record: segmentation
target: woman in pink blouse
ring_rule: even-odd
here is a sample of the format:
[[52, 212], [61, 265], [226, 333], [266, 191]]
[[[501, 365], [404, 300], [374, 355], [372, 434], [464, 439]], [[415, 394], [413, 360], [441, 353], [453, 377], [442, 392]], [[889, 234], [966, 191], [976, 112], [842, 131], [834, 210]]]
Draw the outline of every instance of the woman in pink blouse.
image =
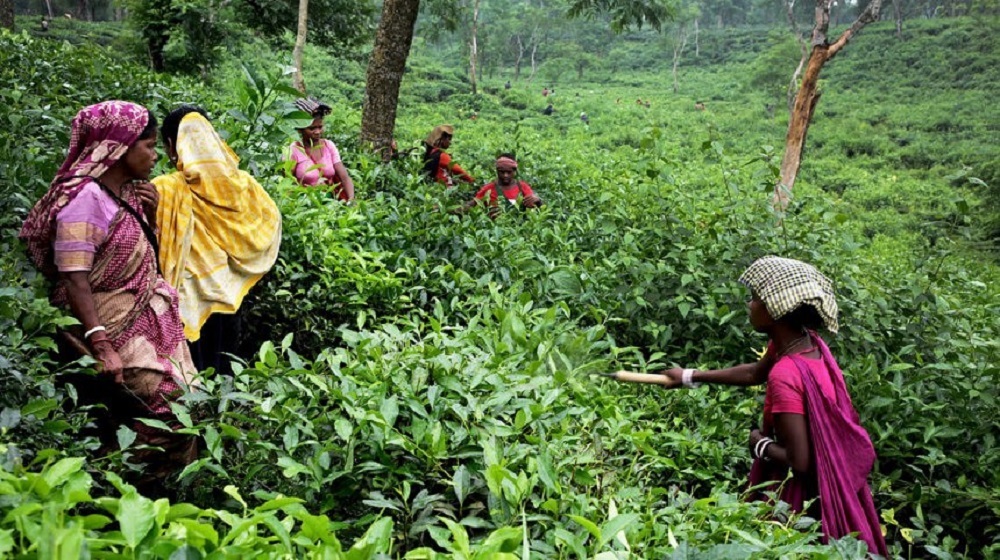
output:
[[338, 149], [332, 141], [323, 138], [323, 118], [333, 110], [327, 105], [319, 102], [313, 98], [303, 98], [295, 101], [295, 105], [312, 116], [313, 120], [309, 127], [299, 129], [302, 139], [292, 143], [289, 149], [287, 160], [294, 163], [293, 173], [301, 185], [308, 187], [328, 185], [339, 199], [346, 202], [353, 201], [355, 197], [354, 186], [348, 172], [341, 159]]

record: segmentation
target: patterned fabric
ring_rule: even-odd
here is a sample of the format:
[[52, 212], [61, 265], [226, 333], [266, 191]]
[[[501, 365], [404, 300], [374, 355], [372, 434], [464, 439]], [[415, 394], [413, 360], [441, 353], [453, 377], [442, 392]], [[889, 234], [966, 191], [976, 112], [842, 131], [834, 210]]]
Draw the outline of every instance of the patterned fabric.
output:
[[741, 276], [738, 281], [747, 286], [764, 304], [772, 318], [779, 319], [804, 304], [808, 304], [815, 308], [828, 330], [834, 333], [838, 330], [838, 309], [831, 281], [811, 265], [797, 260], [773, 256], [765, 256], [755, 261]]
[[200, 113], [190, 113], [181, 120], [177, 136], [178, 172], [152, 180], [161, 195], [156, 216], [160, 229], [160, 265], [166, 280], [179, 290], [185, 337], [192, 341], [198, 340], [202, 326], [212, 313], [235, 313], [247, 293], [276, 262], [281, 236], [281, 216], [276, 205], [260, 184], [249, 174], [238, 168], [238, 158], [220, 137], [210, 123]]
[[149, 114], [147, 109], [139, 105], [122, 101], [107, 101], [83, 108], [72, 121], [71, 139], [68, 154], [46, 194], [35, 205], [29, 213], [19, 235], [27, 244], [29, 256], [37, 267], [47, 276], [54, 278], [57, 271], [54, 261], [53, 244], [56, 232], [55, 227], [56, 218], [60, 211], [75, 198], [88, 182], [88, 177], [98, 178], [117, 162], [137, 139], [148, 122]]
[[57, 269], [61, 272], [90, 271], [93, 267], [95, 254], [107, 237], [112, 222], [119, 210], [118, 203], [93, 181], [86, 183], [74, 199], [69, 202], [58, 214], [54, 246], [54, 261]]
[[313, 97], [297, 99], [294, 104], [297, 108], [309, 114], [315, 118], [321, 118], [331, 113], [332, 111], [331, 107], [319, 101]]

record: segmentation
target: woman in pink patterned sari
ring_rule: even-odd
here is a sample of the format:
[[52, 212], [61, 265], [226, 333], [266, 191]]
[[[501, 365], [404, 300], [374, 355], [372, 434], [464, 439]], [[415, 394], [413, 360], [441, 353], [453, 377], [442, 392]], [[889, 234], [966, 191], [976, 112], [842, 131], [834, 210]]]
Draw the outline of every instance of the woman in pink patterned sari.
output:
[[83, 108], [73, 121], [69, 153], [49, 189], [29, 213], [20, 234], [35, 265], [54, 282], [53, 304], [67, 307], [81, 324], [65, 333], [67, 340], [79, 351], [92, 355], [99, 363], [102, 375], [74, 381], [81, 394], [107, 406], [110, 415], [100, 428], [105, 451], [116, 445], [116, 428], [125, 424], [137, 433], [136, 444], [147, 445], [131, 455], [134, 462], [146, 463], [135, 482], [145, 493], [162, 494], [164, 480], [196, 457], [197, 445], [192, 437], [148, 427], [135, 418], [149, 418], [170, 424], [177, 423], [169, 405], [192, 381], [194, 372], [179, 316], [177, 291], [165, 282], [158, 269], [155, 224], [157, 197], [155, 188], [146, 182], [157, 158], [155, 117], [143, 106], [120, 101], [109, 101]]

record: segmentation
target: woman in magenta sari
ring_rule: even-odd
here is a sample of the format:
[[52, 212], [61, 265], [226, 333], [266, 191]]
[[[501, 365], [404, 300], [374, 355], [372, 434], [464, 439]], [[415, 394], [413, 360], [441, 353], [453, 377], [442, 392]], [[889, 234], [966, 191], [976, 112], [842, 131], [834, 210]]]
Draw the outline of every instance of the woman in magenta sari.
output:
[[155, 224], [157, 193], [147, 180], [156, 160], [156, 118], [143, 106], [120, 101], [109, 101], [83, 108], [73, 120], [69, 153], [46, 194], [33, 207], [20, 232], [33, 262], [53, 283], [52, 303], [67, 308], [81, 324], [64, 333], [67, 341], [79, 352], [90, 354], [98, 361], [102, 375], [73, 381], [85, 399], [88, 395], [108, 408], [109, 416], [99, 421], [104, 452], [116, 446], [116, 429], [125, 424], [137, 433], [136, 445], [146, 444], [132, 455], [133, 461], [145, 464], [134, 482], [146, 493], [162, 493], [162, 481], [195, 458], [198, 446], [192, 437], [150, 428], [135, 418], [151, 418], [171, 424], [177, 423], [169, 405], [192, 381], [194, 370], [184, 336], [176, 291], [165, 282], [158, 269]]
[[[815, 500], [808, 513], [819, 518], [825, 538], [839, 538], [852, 533], [868, 544], [870, 553], [888, 556], [867, 478], [875, 462], [875, 450], [853, 407], [842, 372], [817, 330], [823, 328], [836, 333], [838, 309], [830, 281], [811, 265], [791, 259], [769, 256], [756, 260], [739, 279], [750, 290], [749, 315], [752, 328], [769, 336], [767, 351], [759, 362], [713, 371], [674, 368], [663, 372], [674, 382], [673, 386], [695, 387], [699, 382], [746, 386], [767, 383], [761, 429], [750, 430], [749, 445], [753, 463], [750, 475], [751, 487], [772, 482], [768, 489], [780, 492], [779, 497], [796, 511], [802, 511], [807, 501]], [[766, 499], [760, 492], [754, 497]]]

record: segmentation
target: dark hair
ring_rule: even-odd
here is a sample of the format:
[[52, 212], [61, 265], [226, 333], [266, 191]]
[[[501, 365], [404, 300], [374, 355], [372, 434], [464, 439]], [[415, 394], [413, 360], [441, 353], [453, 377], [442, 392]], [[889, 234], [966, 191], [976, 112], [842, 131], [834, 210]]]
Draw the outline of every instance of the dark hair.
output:
[[780, 320], [795, 328], [803, 328], [811, 330], [818, 330], [825, 327], [825, 322], [813, 305], [807, 303], [803, 303], [792, 311], [781, 317]]
[[161, 135], [164, 142], [172, 145], [176, 145], [180, 121], [187, 115], [195, 112], [200, 114], [207, 119], [209, 118], [205, 110], [197, 106], [189, 104], [184, 104], [172, 111], [165, 117], [161, 131]]
[[505, 157], [508, 158], [512, 159], [516, 161], [516, 156], [511, 152], [506, 152], [499, 154], [497, 157], [497, 159]]
[[147, 109], [147, 113], [148, 121], [145, 127], [140, 134], [137, 140], [145, 140], [155, 136], [158, 125], [158, 121], [153, 113]]

